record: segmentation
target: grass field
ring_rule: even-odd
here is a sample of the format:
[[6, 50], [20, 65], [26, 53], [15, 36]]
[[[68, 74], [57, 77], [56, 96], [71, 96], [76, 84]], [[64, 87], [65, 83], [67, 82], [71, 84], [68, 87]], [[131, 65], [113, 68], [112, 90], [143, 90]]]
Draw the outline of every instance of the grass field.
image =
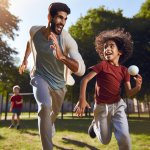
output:
[[[68, 117], [63, 120], [59, 119], [57, 119], [56, 124], [56, 128], [57, 132], [54, 138], [53, 139], [54, 146], [54, 150], [104, 150], [117, 150], [117, 143], [114, 134], [111, 141], [108, 145], [103, 145], [99, 143], [97, 139], [92, 139], [88, 136], [87, 131], [88, 127], [91, 123], [91, 119], [85, 119], [87, 118], [81, 119], [75, 118], [73, 119]], [[38, 133], [37, 126], [37, 120], [35, 117], [30, 119], [26, 118], [23, 118], [22, 123], [22, 129], [18, 130], [14, 129], [8, 129], [8, 128], [10, 124], [10, 120], [6, 121], [0, 121], [0, 150], [41, 150], [41, 144]], [[145, 120], [129, 119], [129, 124], [132, 141], [132, 150], [150, 150], [150, 120], [146, 119]]]

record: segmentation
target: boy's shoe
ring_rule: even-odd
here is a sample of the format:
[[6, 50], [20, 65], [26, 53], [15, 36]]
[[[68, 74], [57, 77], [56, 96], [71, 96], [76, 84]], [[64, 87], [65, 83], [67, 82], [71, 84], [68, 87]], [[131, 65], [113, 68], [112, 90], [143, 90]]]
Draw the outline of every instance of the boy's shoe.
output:
[[16, 128], [18, 131], [20, 129], [20, 125], [17, 125]]
[[89, 126], [88, 133], [89, 134], [91, 138], [95, 138], [96, 136], [95, 131], [94, 133], [93, 123]]
[[12, 123], [9, 127], [9, 129], [14, 128], [15, 127]]

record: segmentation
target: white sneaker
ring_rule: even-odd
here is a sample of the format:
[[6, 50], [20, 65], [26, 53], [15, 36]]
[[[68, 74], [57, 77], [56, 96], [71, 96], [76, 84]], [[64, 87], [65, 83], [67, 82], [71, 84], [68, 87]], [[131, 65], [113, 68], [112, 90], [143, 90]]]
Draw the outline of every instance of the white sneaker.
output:
[[52, 128], [52, 137], [54, 137], [56, 133], [55, 125], [53, 123]]

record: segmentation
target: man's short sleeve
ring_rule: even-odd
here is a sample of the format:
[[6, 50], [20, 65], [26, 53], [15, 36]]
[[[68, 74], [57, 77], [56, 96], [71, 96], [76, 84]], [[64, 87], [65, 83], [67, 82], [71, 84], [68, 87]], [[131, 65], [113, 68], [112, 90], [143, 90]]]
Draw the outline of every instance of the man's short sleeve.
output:
[[64, 46], [70, 57], [71, 58], [77, 61], [79, 65], [78, 71], [74, 73], [77, 75], [80, 76], [84, 75], [85, 71], [85, 65], [83, 59], [78, 50], [78, 46], [76, 42], [69, 33], [68, 33], [64, 31], [63, 32], [63, 37], [65, 45]]

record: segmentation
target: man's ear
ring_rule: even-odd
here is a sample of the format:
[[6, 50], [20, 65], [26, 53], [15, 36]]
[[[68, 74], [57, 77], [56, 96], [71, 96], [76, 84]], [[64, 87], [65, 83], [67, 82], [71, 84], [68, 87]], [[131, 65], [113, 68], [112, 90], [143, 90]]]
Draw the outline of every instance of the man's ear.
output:
[[52, 18], [50, 14], [48, 14], [48, 22], [50, 23]]

